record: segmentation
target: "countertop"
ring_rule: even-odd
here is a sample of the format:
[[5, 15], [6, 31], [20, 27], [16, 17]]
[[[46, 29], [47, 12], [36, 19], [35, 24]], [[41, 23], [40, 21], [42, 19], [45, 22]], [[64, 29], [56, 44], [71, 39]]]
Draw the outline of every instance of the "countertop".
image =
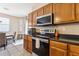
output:
[[68, 38], [64, 39], [66, 38], [60, 38], [57, 40], [56, 41], [53, 37], [53, 39], [49, 39], [51, 40], [59, 42], [67, 43], [70, 44], [79, 45], [79, 41], [75, 40], [67, 39]]

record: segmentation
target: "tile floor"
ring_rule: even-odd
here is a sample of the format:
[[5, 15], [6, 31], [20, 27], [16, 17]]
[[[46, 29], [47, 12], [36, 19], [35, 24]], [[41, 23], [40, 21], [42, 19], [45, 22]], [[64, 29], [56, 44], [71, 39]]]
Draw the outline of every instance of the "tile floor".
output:
[[5, 50], [4, 50], [3, 46], [1, 49], [0, 47], [0, 56], [31, 56], [31, 54], [25, 50], [24, 51], [23, 47], [22, 43], [23, 45], [23, 40], [17, 40], [16, 42], [8, 45], [7, 46]]

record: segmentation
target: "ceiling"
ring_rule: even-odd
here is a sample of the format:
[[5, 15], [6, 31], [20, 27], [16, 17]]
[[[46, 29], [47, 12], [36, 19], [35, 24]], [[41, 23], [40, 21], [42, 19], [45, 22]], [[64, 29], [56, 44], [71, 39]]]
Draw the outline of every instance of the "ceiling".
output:
[[42, 6], [46, 5], [48, 3], [0, 3], [0, 13], [8, 14], [8, 15], [20, 17], [24, 17], [30, 12], [36, 9], [41, 7]]

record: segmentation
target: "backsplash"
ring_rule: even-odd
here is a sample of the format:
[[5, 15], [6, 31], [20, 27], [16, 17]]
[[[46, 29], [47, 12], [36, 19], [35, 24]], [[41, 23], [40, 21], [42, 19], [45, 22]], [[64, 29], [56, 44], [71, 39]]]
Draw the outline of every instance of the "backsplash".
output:
[[48, 32], [54, 32], [55, 30], [54, 26], [49, 26], [43, 27], [45, 26], [41, 27], [35, 27], [38, 29], [42, 30], [46, 30], [46, 29], [50, 31]]
[[70, 24], [60, 25], [55, 26], [56, 29], [59, 30], [59, 33], [64, 34], [70, 34], [79, 35], [79, 23], [74, 23]]
[[68, 34], [79, 35], [79, 23], [71, 23], [73, 24], [68, 24], [60, 25], [52, 26], [42, 27], [38, 27], [38, 29], [53, 29], [53, 32], [56, 28], [58, 30], [60, 34]]

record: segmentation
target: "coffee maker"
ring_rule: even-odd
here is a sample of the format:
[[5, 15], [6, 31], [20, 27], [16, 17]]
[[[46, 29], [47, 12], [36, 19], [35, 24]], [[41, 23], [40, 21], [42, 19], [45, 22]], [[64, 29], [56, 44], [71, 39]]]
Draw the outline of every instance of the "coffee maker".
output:
[[28, 34], [32, 36], [36, 36], [36, 28], [29, 28], [28, 30]]

